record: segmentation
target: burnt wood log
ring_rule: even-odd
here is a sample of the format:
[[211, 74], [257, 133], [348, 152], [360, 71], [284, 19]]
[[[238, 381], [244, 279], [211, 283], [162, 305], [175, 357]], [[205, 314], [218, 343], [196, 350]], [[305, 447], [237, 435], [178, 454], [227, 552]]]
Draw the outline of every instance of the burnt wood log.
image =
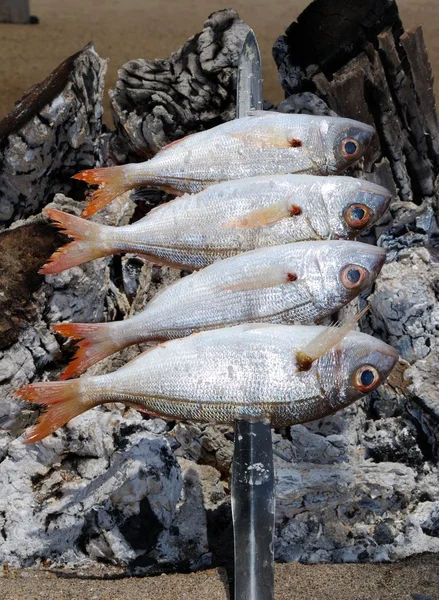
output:
[[[66, 201], [61, 193], [55, 206], [79, 213], [81, 192], [70, 178], [79, 170], [99, 165], [101, 161], [101, 145], [102, 97], [106, 64], [90, 45], [65, 60], [42, 82], [32, 87], [0, 123], [0, 230], [0, 249], [2, 256], [0, 267], [0, 382], [3, 400], [0, 406], [0, 427], [7, 425], [18, 433], [21, 420], [14, 419], [20, 412], [20, 405], [9, 396], [20, 385], [31, 380], [37, 370], [53, 360], [59, 354], [59, 346], [49, 324], [59, 319], [79, 317], [87, 320], [102, 319], [109, 282], [105, 261], [53, 278], [49, 282], [37, 272], [54, 250], [68, 240], [54, 229], [41, 214], [41, 208], [52, 202], [58, 191], [76, 191], [76, 198]], [[121, 217], [111, 210], [106, 216], [116, 225]], [[124, 208], [129, 199], [121, 198], [118, 202], [119, 209]]]
[[70, 177], [82, 169], [91, 168], [101, 163], [101, 153], [102, 99], [106, 61], [101, 60], [90, 43], [84, 49], [65, 60], [42, 82], [31, 88], [0, 123], [0, 229], [16, 220], [38, 213], [44, 205], [51, 201], [56, 192], [70, 194], [77, 189]]
[[280, 36], [274, 44], [273, 55], [278, 66], [281, 84], [287, 95], [307, 90], [313, 73], [321, 71], [328, 77], [347, 64], [350, 59], [359, 54], [368, 42], [373, 42], [383, 29], [390, 27], [396, 38], [403, 34], [403, 28], [395, 0], [363, 0], [347, 3], [343, 0], [316, 0], [310, 4], [286, 30], [285, 35]]
[[419, 203], [434, 195], [435, 180], [439, 172], [438, 126], [433, 88], [433, 80], [421, 28], [413, 27], [404, 33], [395, 1], [372, 0], [347, 4], [340, 1], [318, 0], [310, 5], [276, 42], [273, 53], [279, 68], [281, 82], [287, 95], [305, 91], [315, 92], [339, 115], [362, 120], [375, 126], [378, 134], [365, 156], [363, 170], [366, 175], [389, 187], [390, 180], [401, 201]]
[[115, 160], [120, 163], [143, 160], [151, 157], [165, 145], [186, 135], [205, 130], [235, 117], [236, 69], [239, 55], [249, 28], [231, 8], [212, 13], [205, 23], [203, 31], [193, 36], [176, 52], [167, 59], [146, 60], [140, 59], [129, 61], [120, 70], [116, 88], [110, 94], [113, 117], [116, 127], [116, 134], [112, 140], [112, 149]]

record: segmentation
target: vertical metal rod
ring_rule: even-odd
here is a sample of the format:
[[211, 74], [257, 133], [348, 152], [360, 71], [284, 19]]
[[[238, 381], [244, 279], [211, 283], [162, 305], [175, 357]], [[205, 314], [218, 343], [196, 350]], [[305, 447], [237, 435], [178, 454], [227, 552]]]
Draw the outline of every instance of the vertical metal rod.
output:
[[[234, 574], [235, 600], [274, 600], [274, 526], [275, 504], [274, 475], [271, 428], [268, 422], [251, 422], [238, 419], [235, 424], [234, 453], [232, 467], [231, 493], [234, 534], [235, 570]], [[237, 92], [237, 118], [244, 117], [252, 110], [262, 110], [262, 79], [260, 53], [254, 32], [250, 30], [245, 41], [239, 62]]]
[[235, 440], [232, 470], [232, 508], [234, 532], [235, 600], [274, 600], [274, 521], [275, 505], [273, 460], [271, 430], [270, 424], [265, 422], [250, 422], [238, 419], [235, 423]]
[[244, 43], [239, 60], [238, 66], [236, 112], [236, 118], [246, 117], [251, 110], [262, 110], [263, 106], [262, 85], [262, 71], [260, 53], [256, 38], [254, 32], [250, 28]]

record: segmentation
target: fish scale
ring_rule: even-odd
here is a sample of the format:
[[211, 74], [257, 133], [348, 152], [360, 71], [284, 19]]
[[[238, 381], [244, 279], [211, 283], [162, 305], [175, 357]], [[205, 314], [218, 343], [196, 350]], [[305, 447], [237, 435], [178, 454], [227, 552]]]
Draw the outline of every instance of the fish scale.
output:
[[[234, 320], [249, 321], [256, 319], [270, 319], [271, 315], [286, 313], [287, 322], [300, 322], [323, 318], [339, 308], [372, 283], [385, 258], [385, 251], [359, 242], [330, 241], [326, 242], [302, 242], [253, 251], [214, 264], [199, 273], [187, 277], [159, 293], [139, 315], [117, 325], [127, 335], [138, 333], [144, 340], [146, 332], [166, 335], [168, 330], [214, 327], [223, 324], [231, 324]], [[369, 278], [355, 290], [346, 290], [340, 281], [339, 275], [342, 268], [350, 264], [362, 265], [369, 270]], [[297, 281], [287, 282], [287, 274], [293, 272], [297, 277]]]
[[[273, 426], [286, 426], [320, 418], [347, 406], [382, 383], [396, 363], [398, 356], [395, 350], [380, 340], [356, 331], [350, 331], [341, 340], [319, 354], [306, 371], [300, 370], [297, 355], [323, 335], [327, 335], [331, 328], [315, 326], [292, 326], [269, 324], [244, 324], [239, 326], [203, 332], [161, 344], [142, 354], [118, 370], [105, 375], [85, 377], [68, 381], [36, 383], [24, 386], [16, 394], [25, 400], [50, 407], [26, 433], [27, 442], [38, 441], [74, 417], [97, 405], [109, 402], [122, 402], [146, 412], [170, 418], [230, 424], [237, 418], [267, 418]], [[365, 381], [361, 378], [365, 368], [368, 375]]]
[[[252, 177], [265, 174], [306, 173], [317, 175], [337, 174], [360, 158], [364, 153], [374, 133], [373, 127], [350, 119], [323, 116], [288, 114], [258, 110], [250, 116], [224, 123], [208, 130], [191, 135], [169, 144], [147, 162], [83, 171], [74, 177], [100, 187], [91, 194], [92, 200], [83, 212], [83, 216], [90, 216], [125, 191], [141, 186], [151, 186], [160, 187], [172, 193], [197, 193], [216, 182]], [[347, 152], [345, 144], [349, 141], [354, 148], [354, 152]]]
[[[333, 177], [329, 185], [325, 177], [313, 178], [309, 176], [284, 176], [255, 178], [215, 185], [194, 196], [185, 196], [152, 210], [145, 218], [132, 225], [113, 229], [110, 240], [104, 239], [117, 251], [127, 251], [141, 253], [165, 263], [176, 264], [192, 268], [200, 268], [216, 260], [256, 248], [312, 239], [354, 237], [358, 232], [347, 226], [343, 219], [343, 209], [358, 198], [375, 198], [375, 208], [377, 218], [390, 200], [390, 192], [379, 186], [353, 178]], [[285, 216], [273, 223], [258, 227], [242, 227], [235, 221], [255, 212], [285, 203]], [[300, 214], [292, 216], [286, 210], [292, 203], [300, 209]]]
[[[150, 301], [142, 312], [126, 320], [101, 324], [63, 324], [53, 327], [57, 332], [79, 340], [77, 353], [62, 377], [76, 375], [107, 355], [129, 345], [148, 341], [178, 338], [202, 330], [228, 326], [245, 322], [304, 323], [319, 321], [340, 308], [372, 284], [385, 259], [385, 250], [354, 241], [333, 240], [329, 241], [301, 242], [259, 249], [216, 262], [203, 270], [183, 278], [163, 290]], [[362, 276], [357, 284], [346, 287], [341, 274], [352, 264]]]
[[[324, 239], [353, 238], [375, 223], [387, 208], [391, 198], [390, 191], [370, 182], [348, 177], [315, 177], [300, 175], [281, 175], [257, 177], [217, 184], [195, 195], [187, 195], [153, 209], [142, 219], [128, 226], [111, 227], [83, 220], [50, 208], [44, 209], [66, 233], [77, 241], [63, 247], [54, 254], [40, 272], [47, 274], [55, 273], [98, 257], [114, 253], [133, 252], [144, 256], [153, 262], [186, 269], [200, 269], [216, 261], [253, 249], [307, 240]], [[348, 210], [359, 203], [368, 211], [366, 221], [360, 226], [354, 226], [345, 218]]]
[[389, 368], [395, 364], [397, 353], [386, 344], [359, 332], [350, 332], [340, 344], [315, 361], [309, 371], [298, 371], [295, 359], [298, 350], [325, 328], [316, 326], [246, 325], [204, 332], [162, 344], [141, 355], [114, 373], [78, 380], [85, 403], [123, 402], [155, 414], [204, 422], [230, 423], [240, 416], [267, 417], [275, 427], [316, 419], [335, 411], [363, 395], [352, 387], [352, 373], [361, 365], [370, 363], [376, 367], [384, 378]]
[[[316, 174], [327, 174], [328, 168], [332, 166], [334, 172], [342, 170], [351, 161], [345, 160], [340, 165], [335, 156], [334, 142], [342, 133], [354, 128], [363, 134], [365, 147], [374, 133], [373, 128], [357, 121], [335, 117], [288, 114], [264, 111], [255, 111], [252, 115], [226, 123], [222, 125], [187, 137], [159, 152], [152, 160], [132, 166], [131, 175], [134, 179], [145, 174], [167, 183], [176, 183], [180, 180], [188, 180], [177, 188], [190, 192], [198, 191], [196, 181], [201, 185], [207, 182], [236, 179], [268, 173], [273, 174], [306, 172]], [[297, 140], [302, 144], [298, 147], [291, 146], [292, 140]]]

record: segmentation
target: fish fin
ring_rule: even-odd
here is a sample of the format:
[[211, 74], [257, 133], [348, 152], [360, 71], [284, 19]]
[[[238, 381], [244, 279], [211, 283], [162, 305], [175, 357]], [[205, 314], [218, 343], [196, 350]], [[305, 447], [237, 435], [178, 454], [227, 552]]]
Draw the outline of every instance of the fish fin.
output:
[[[303, 148], [303, 140], [293, 137], [289, 139], [279, 131], [275, 132], [268, 129], [258, 133], [258, 140], [263, 142], [262, 146], [265, 147], [294, 148]], [[243, 132], [233, 133], [227, 134], [233, 137], [244, 140], [247, 142], [253, 141], [254, 146], [254, 135], [247, 131]], [[246, 116], [256, 118], [260, 118], [265, 116], [271, 111], [257, 110], [253, 110], [248, 112]]]
[[371, 305], [367, 305], [364, 309], [343, 324], [337, 324], [327, 327], [313, 339], [303, 348], [296, 353], [296, 362], [298, 367], [298, 371], [306, 371], [310, 369], [313, 362], [325, 354], [345, 337], [355, 326], [360, 319], [369, 309]]
[[179, 197], [184, 196], [185, 192], [178, 189], [170, 184], [154, 184], [154, 187], [156, 187], [165, 193]]
[[280, 269], [273, 269], [272, 267], [268, 267], [258, 271], [252, 278], [237, 282], [225, 284], [218, 287], [219, 290], [231, 291], [235, 292], [244, 291], [248, 291], [273, 287], [286, 283], [296, 281], [290, 277], [294, 274], [282, 272]]
[[99, 185], [98, 189], [93, 192], [90, 197], [92, 199], [82, 212], [82, 217], [86, 218], [92, 215], [101, 209], [117, 197], [136, 186], [135, 181], [131, 181], [126, 177], [128, 164], [121, 166], [117, 166], [84, 170], [73, 176], [73, 179], [84, 181], [90, 184]]
[[28, 402], [35, 403], [48, 408], [38, 419], [35, 425], [26, 430], [25, 435], [25, 444], [33, 443], [41, 440], [72, 419], [100, 403], [99, 402], [87, 400], [82, 397], [80, 390], [80, 380], [74, 380], [65, 382], [50, 382], [27, 384], [13, 394]]
[[42, 274], [54, 274], [89, 261], [111, 254], [113, 250], [103, 244], [99, 239], [99, 235], [105, 226], [93, 222], [87, 221], [79, 217], [51, 208], [45, 208], [44, 211], [60, 230], [75, 240], [63, 246], [53, 253], [46, 264], [38, 271]]
[[245, 229], [250, 228], [259, 228], [271, 225], [284, 219], [292, 215], [288, 208], [286, 202], [279, 202], [268, 207], [251, 211], [243, 215], [223, 224], [222, 227], [227, 228]]
[[[155, 418], [170, 418], [160, 413], [154, 412], [153, 412], [144, 407], [137, 405], [134, 403], [123, 402], [129, 407], [137, 411]], [[174, 418], [171, 420], [179, 420]]]
[[78, 377], [90, 367], [101, 360], [122, 349], [129, 344], [117, 343], [113, 338], [110, 332], [114, 327], [114, 323], [100, 323], [96, 324], [84, 323], [64, 323], [51, 326], [54, 331], [70, 339], [76, 340], [77, 349], [73, 358], [60, 377], [61, 381], [74, 377]]
[[266, 129], [266, 130], [259, 131], [257, 137], [255, 137], [254, 132], [246, 130], [232, 133], [227, 133], [228, 136], [242, 142], [246, 145], [251, 145], [252, 147], [273, 148], [291, 148], [291, 144], [285, 135], [278, 131]]
[[183, 138], [178, 139], [171, 142], [162, 148], [159, 152], [159, 153], [164, 152], [170, 149], [170, 148], [179, 144], [193, 135], [195, 134], [188, 134], [188, 135], [183, 137]]
[[136, 250], [136, 255], [156, 265], [168, 267], [181, 270], [183, 269], [188, 270], [198, 270], [204, 267], [200, 266], [192, 266], [188, 267], [187, 265], [169, 260]]

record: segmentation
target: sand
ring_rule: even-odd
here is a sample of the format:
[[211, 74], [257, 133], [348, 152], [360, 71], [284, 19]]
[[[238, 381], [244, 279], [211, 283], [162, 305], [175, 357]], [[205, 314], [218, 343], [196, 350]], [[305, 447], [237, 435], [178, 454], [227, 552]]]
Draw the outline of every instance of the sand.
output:
[[[227, 575], [224, 569], [219, 569], [183, 575], [164, 575], [148, 578], [126, 578], [120, 579], [116, 569], [100, 566], [91, 573], [81, 569], [74, 573], [60, 570], [53, 572], [30, 569], [18, 571], [11, 571], [0, 579], [0, 600], [201, 600], [229, 600], [229, 588]], [[275, 578], [275, 600], [439, 600], [439, 556], [425, 555], [392, 565], [387, 564], [379, 565], [368, 564], [354, 565], [303, 565], [295, 563], [276, 565]], [[114, 579], [103, 579], [107, 573]]]
[[[138, 58], [166, 58], [192, 35], [202, 29], [203, 23], [210, 13], [226, 6], [233, 6], [255, 31], [261, 48], [264, 76], [264, 97], [277, 103], [283, 96], [277, 77], [276, 68], [271, 56], [271, 49], [274, 41], [308, 4], [309, 0], [276, 1], [258, 0], [235, 0], [226, 4], [213, 0], [198, 2], [194, 0], [132, 0], [30, 0], [31, 14], [39, 16], [40, 25], [22, 25], [0, 24], [0, 45], [2, 59], [0, 63], [0, 118], [4, 116], [26, 89], [42, 79], [62, 61], [92, 40], [98, 52], [102, 57], [110, 59], [106, 81], [107, 90], [115, 86], [118, 68], [128, 60]], [[416, 24], [422, 24], [434, 72], [439, 73], [439, 37], [436, 32], [439, 19], [439, 3], [434, 0], [400, 0], [399, 5], [402, 18], [406, 28]], [[107, 97], [104, 105], [106, 122], [110, 124], [109, 106]], [[439, 83], [435, 89], [439, 93]]]

